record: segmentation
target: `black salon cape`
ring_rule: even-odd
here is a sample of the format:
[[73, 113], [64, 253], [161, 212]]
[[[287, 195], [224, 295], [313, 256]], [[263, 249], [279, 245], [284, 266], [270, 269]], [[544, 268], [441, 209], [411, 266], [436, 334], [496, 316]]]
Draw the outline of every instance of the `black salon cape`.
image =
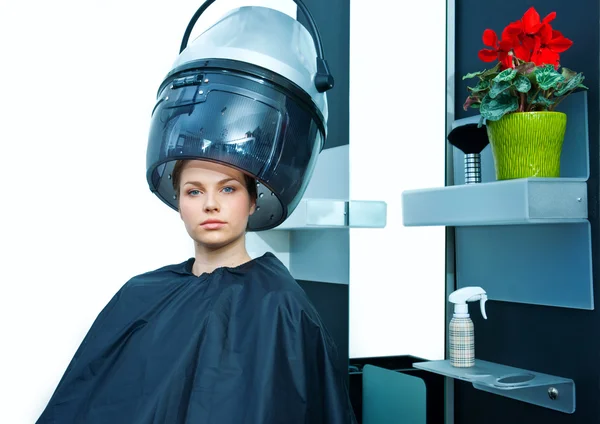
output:
[[355, 423], [347, 388], [347, 371], [336, 368], [336, 347], [306, 295], [283, 265], [274, 255], [268, 253], [236, 268], [221, 268], [198, 277], [191, 272], [194, 259], [134, 277], [124, 285], [100, 313], [75, 354], [37, 424], [338, 424]]

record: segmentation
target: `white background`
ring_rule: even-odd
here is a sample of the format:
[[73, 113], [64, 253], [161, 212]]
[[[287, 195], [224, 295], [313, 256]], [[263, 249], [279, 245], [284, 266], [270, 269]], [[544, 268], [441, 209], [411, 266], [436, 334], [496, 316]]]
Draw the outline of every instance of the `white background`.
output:
[[[35, 422], [92, 322], [114, 293], [133, 275], [187, 259], [194, 251], [178, 215], [150, 194], [145, 178], [146, 139], [157, 88], [177, 56], [183, 32], [201, 1], [30, 0], [0, 3], [0, 34], [2, 95], [0, 113], [2, 203], [0, 223], [0, 332], [2, 339], [0, 358], [0, 423], [22, 424]], [[388, 202], [388, 228], [380, 231], [351, 230], [351, 357], [411, 354], [437, 360], [443, 357], [444, 334], [444, 255], [443, 228], [402, 228], [400, 192], [409, 188], [444, 185], [444, 47], [445, 3], [440, 0], [412, 3], [375, 0], [351, 2], [351, 198], [358, 200], [384, 200]], [[286, 0], [239, 1], [219, 0], [202, 16], [191, 39], [229, 9], [243, 4], [272, 5], [295, 17], [295, 4]], [[427, 16], [427, 29], [421, 28], [420, 16]]]
[[430, 359], [444, 359], [445, 283], [445, 227], [403, 227], [401, 195], [403, 190], [444, 186], [445, 165], [446, 39], [446, 0], [409, 1], [371, 0], [350, 1], [350, 198], [358, 200], [384, 200], [387, 204], [387, 225], [384, 230], [350, 229], [350, 357], [409, 355]]

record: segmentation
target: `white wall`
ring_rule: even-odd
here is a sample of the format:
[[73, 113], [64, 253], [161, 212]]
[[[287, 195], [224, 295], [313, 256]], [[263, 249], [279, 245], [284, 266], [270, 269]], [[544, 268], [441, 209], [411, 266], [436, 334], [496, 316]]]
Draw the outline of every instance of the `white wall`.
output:
[[[145, 180], [145, 155], [150, 116], [158, 87], [177, 54], [184, 30], [201, 1], [30, 0], [0, 3], [0, 48], [2, 53], [0, 119], [2, 202], [0, 224], [0, 331], [3, 341], [0, 355], [0, 423], [22, 424], [35, 422], [90, 325], [113, 294], [133, 275], [187, 258], [194, 252], [179, 217], [151, 194]], [[351, 69], [351, 164], [361, 163], [352, 169], [351, 198], [388, 201], [388, 227], [382, 231], [351, 230], [352, 243], [351, 306], [351, 357], [404, 353], [433, 358], [443, 357], [443, 233], [441, 229], [408, 229], [401, 227], [400, 192], [407, 188], [443, 184], [443, 20], [444, 4], [387, 2], [375, 0], [352, 2]], [[229, 9], [244, 4], [272, 5], [295, 17], [295, 6], [290, 0], [218, 1], [206, 11], [191, 39]], [[427, 29], [421, 29], [421, 16], [427, 16]], [[435, 40], [425, 45], [425, 32]], [[375, 1], [381, 6], [369, 13]], [[422, 83], [426, 96], [416, 88]]]
[[350, 357], [398, 355], [412, 355], [429, 359], [444, 359], [445, 255], [444, 227], [414, 228], [403, 227], [401, 197], [402, 190], [444, 185], [445, 165], [445, 82], [446, 0], [410, 1], [371, 0], [367, 1], [351, 1], [350, 68], [350, 198], [358, 200], [385, 200], [388, 206], [387, 228], [380, 230], [350, 229]]

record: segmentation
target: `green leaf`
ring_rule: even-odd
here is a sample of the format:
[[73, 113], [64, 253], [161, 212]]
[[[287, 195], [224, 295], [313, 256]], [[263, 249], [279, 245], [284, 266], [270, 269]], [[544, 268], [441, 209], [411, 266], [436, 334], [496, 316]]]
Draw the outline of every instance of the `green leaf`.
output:
[[517, 75], [517, 71], [515, 69], [509, 68], [501, 72], [496, 76], [494, 77], [493, 81], [498, 82], [504, 82], [511, 81]]
[[552, 100], [542, 96], [538, 96], [538, 97], [534, 102], [534, 104], [540, 105], [547, 108], [552, 106], [555, 102]]
[[480, 119], [478, 125], [477, 129], [478, 128], [481, 128], [483, 126], [484, 122], [484, 117], [480, 115]]
[[500, 69], [501, 64], [497, 62], [496, 66], [488, 70], [482, 72], [481, 77], [484, 79], [492, 78], [495, 77], [498, 73]]
[[518, 108], [518, 102], [517, 98], [506, 94], [504, 94], [494, 99], [489, 96], [486, 96], [481, 103], [480, 112], [482, 117], [490, 121], [499, 121], [505, 114], [516, 111]]
[[489, 97], [493, 99], [510, 88], [511, 84], [511, 83], [507, 81], [504, 81], [500, 82], [493, 82], [491, 88], [489, 92]]
[[580, 84], [576, 87], [578, 88], [589, 89], [588, 87], [582, 84]]
[[568, 80], [569, 79], [573, 78], [573, 77], [578, 74], [576, 72], [564, 67], [561, 69], [561, 73], [563, 77]]
[[514, 80], [513, 84], [517, 90], [518, 91], [522, 93], [527, 93], [531, 88], [531, 84], [530, 80], [526, 77], [522, 75], [520, 75]]
[[481, 80], [476, 87], [467, 87], [471, 92], [476, 93], [477, 93], [488, 90], [490, 87], [490, 82], [485, 80]]
[[474, 105], [479, 103], [480, 101], [481, 100], [477, 97], [471, 96], [468, 96], [463, 105], [463, 109], [466, 111], [467, 111], [469, 107], [475, 107]]
[[538, 85], [537, 77], [536, 76], [535, 71], [533, 71], [529, 73], [524, 76], [529, 79], [529, 80], [532, 85], [533, 86], [537, 87]]
[[556, 88], [558, 84], [563, 82], [566, 78], [554, 69], [553, 65], [546, 65], [546, 66], [538, 68], [534, 71], [536, 79], [539, 85], [543, 90], [547, 90], [551, 88]]
[[575, 89], [581, 84], [584, 79], [583, 73], [579, 73], [569, 79], [556, 90], [555, 95], [558, 96], [562, 96], [568, 92]]
[[470, 79], [482, 75], [484, 71], [481, 71], [477, 72], [469, 73], [461, 78], [463, 79], [461, 80]]
[[471, 108], [475, 109], [479, 109], [480, 108], [480, 104], [479, 103], [475, 103], [471, 105]]
[[527, 75], [531, 73], [535, 68], [536, 67], [535, 63], [531, 62], [526, 62], [519, 65], [515, 68], [518, 73], [521, 74]]
[[547, 109], [554, 105], [555, 101], [547, 98], [540, 93], [534, 98], [534, 96], [530, 93], [528, 97], [528, 103], [532, 105], [539, 106], [540, 106], [544, 109]]
[[470, 73], [462, 77], [462, 80], [469, 79], [476, 77], [480, 77], [480, 79], [486, 79], [491, 76], [495, 76], [498, 72], [500, 68], [501, 63], [497, 63], [493, 68], [476, 72]]

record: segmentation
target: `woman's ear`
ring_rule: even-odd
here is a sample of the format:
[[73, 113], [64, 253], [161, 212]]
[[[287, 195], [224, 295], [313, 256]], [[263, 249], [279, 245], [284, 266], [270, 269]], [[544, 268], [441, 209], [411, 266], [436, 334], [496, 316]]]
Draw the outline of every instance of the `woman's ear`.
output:
[[249, 215], [253, 215], [253, 214], [256, 210], [256, 200], [252, 199], [251, 198], [250, 211]]

